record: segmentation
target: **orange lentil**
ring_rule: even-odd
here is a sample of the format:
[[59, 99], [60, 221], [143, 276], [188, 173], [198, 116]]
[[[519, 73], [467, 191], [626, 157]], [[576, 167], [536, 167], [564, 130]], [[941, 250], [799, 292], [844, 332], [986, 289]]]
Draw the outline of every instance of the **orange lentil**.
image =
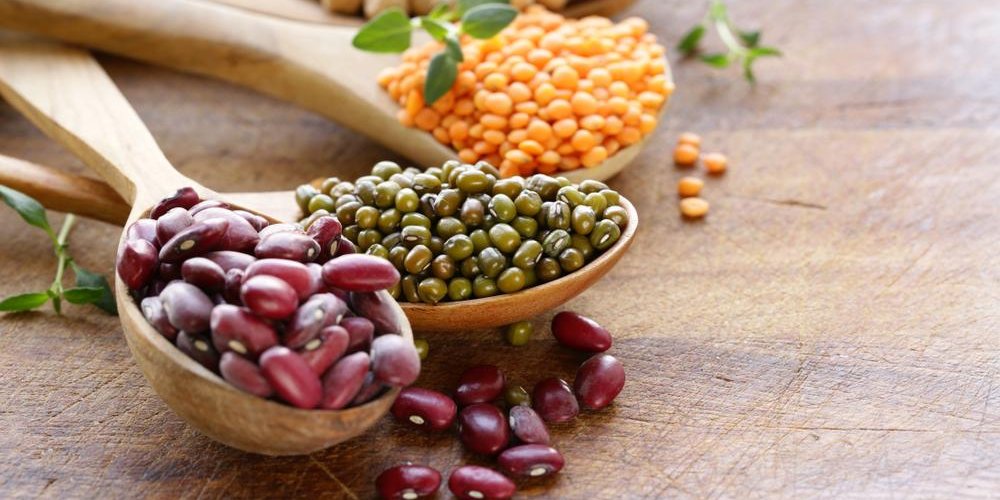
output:
[[572, 107], [569, 102], [564, 99], [556, 99], [549, 103], [545, 109], [552, 120], [560, 120], [568, 118], [572, 116]]
[[699, 148], [701, 144], [701, 140], [700, 136], [694, 133], [690, 132], [683, 132], [678, 138], [678, 144], [689, 144], [697, 148]]
[[523, 113], [516, 113], [511, 116], [508, 122], [508, 126], [512, 129], [522, 129], [526, 127], [530, 123], [531, 119], [530, 115]]
[[552, 128], [556, 136], [560, 138], [567, 138], [573, 135], [578, 130], [578, 124], [575, 120], [569, 119], [564, 119], [553, 124]]
[[709, 153], [702, 156], [702, 163], [707, 171], [712, 174], [719, 174], [724, 173], [727, 167], [727, 157], [720, 153]]
[[517, 149], [512, 149], [506, 153], [504, 158], [516, 164], [523, 164], [531, 161], [532, 157], [528, 154], [521, 150]]
[[521, 129], [517, 130], [511, 130], [507, 135], [507, 140], [514, 144], [518, 144], [528, 139], [528, 134], [526, 130]]
[[519, 82], [515, 82], [508, 87], [507, 93], [515, 104], [525, 102], [532, 98], [532, 91], [525, 83]]
[[695, 177], [686, 176], [680, 179], [678, 183], [678, 194], [682, 197], [689, 197], [698, 196], [704, 185], [704, 181]]
[[572, 147], [579, 152], [586, 152], [595, 146], [598, 142], [592, 133], [586, 130], [578, 130], [573, 136], [571, 140]]
[[625, 126], [622, 130], [617, 136], [617, 138], [623, 146], [628, 146], [636, 143], [641, 140], [641, 132], [637, 128], [629, 126]]
[[545, 121], [535, 119], [530, 122], [527, 128], [527, 136], [538, 142], [546, 142], [552, 135], [552, 127]]
[[604, 128], [606, 121], [604, 117], [599, 115], [593, 114], [595, 115], [590, 115], [583, 118], [579, 121], [581, 127], [588, 130], [593, 131], [598, 131]]
[[640, 131], [644, 134], [648, 134], [652, 132], [655, 128], [657, 124], [657, 118], [649, 114], [643, 114], [640, 118]]
[[519, 175], [520, 173], [518, 166], [509, 161], [505, 160], [500, 163], [499, 171], [502, 177], [511, 177]]
[[674, 151], [674, 163], [679, 166], [691, 166], [697, 161], [699, 152], [697, 148], [689, 144], [678, 144]]
[[457, 141], [461, 141], [465, 140], [468, 136], [468, 132], [469, 130], [467, 122], [459, 120], [452, 124], [449, 128], [448, 132], [451, 138]]
[[466, 163], [474, 163], [478, 158], [478, 154], [471, 149], [466, 148], [462, 149], [458, 152], [458, 156], [460, 160]]
[[508, 124], [508, 119], [502, 116], [486, 113], [480, 118], [480, 122], [486, 129], [499, 130], [503, 130], [507, 128]]
[[533, 156], [538, 156], [545, 152], [545, 148], [538, 142], [533, 140], [528, 139], [521, 142], [518, 146], [519, 149]]
[[497, 148], [497, 144], [493, 144], [483, 141], [477, 141], [473, 146], [473, 151], [480, 155], [486, 155], [495, 152]]
[[422, 108], [414, 117], [414, 124], [419, 128], [426, 131], [430, 131], [437, 127], [440, 121], [440, 115], [431, 108]]
[[580, 159], [583, 166], [589, 168], [595, 167], [608, 158], [608, 151], [602, 146], [595, 146], [581, 156]]
[[575, 89], [579, 80], [579, 76], [576, 70], [565, 66], [559, 66], [552, 73], [552, 82], [557, 88], [564, 89]]
[[468, 135], [475, 139], [481, 139], [482, 135], [485, 130], [485, 128], [481, 123], [477, 123], [473, 125], [469, 128]]
[[681, 213], [688, 218], [700, 218], [706, 215], [710, 206], [707, 201], [698, 197], [688, 197], [681, 199], [679, 204]]
[[508, 94], [497, 92], [488, 95], [484, 101], [484, 106], [487, 111], [499, 115], [509, 115], [513, 109], [513, 101]]
[[536, 102], [540, 105], [545, 106], [552, 102], [556, 96], [556, 89], [554, 85], [548, 82], [546, 82], [539, 85], [535, 90], [534, 97]]
[[538, 113], [539, 109], [539, 103], [532, 101], [526, 101], [515, 105], [515, 110], [519, 112], [525, 113], [530, 115], [534, 115]]
[[506, 140], [506, 134], [498, 130], [488, 130], [483, 132], [483, 140], [489, 143], [494, 145], [498, 145], [502, 143]]
[[560, 154], [554, 151], [549, 150], [538, 156], [538, 163], [543, 164], [554, 165], [559, 163], [562, 158]]
[[598, 101], [590, 94], [585, 92], [576, 92], [572, 97], [570, 102], [574, 113], [579, 116], [584, 116], [593, 114], [597, 112]]

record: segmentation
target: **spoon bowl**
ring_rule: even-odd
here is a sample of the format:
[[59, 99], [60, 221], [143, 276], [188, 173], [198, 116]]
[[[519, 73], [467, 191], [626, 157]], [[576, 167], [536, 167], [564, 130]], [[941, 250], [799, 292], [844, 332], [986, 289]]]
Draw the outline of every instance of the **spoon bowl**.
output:
[[[399, 63], [399, 56], [373, 54], [353, 49], [351, 42], [357, 28], [288, 20], [211, 2], [191, 0], [161, 0], [154, 2], [136, 2], [128, 0], [0, 0], [0, 27], [36, 33], [180, 70], [214, 77], [247, 87], [319, 113], [376, 141], [425, 167], [457, 158], [457, 152], [439, 143], [431, 134], [402, 125], [395, 116], [400, 106], [376, 83], [379, 71]], [[590, 179], [605, 180], [622, 171], [640, 152], [650, 136], [621, 150], [593, 168], [583, 168], [559, 173], [574, 182]], [[668, 65], [667, 80], [671, 81]]]
[[[191, 185], [204, 199], [228, 200], [178, 173], [168, 162], [137, 115], [100, 66], [85, 52], [48, 43], [0, 43], [0, 94], [51, 138], [62, 144], [107, 180], [117, 193], [132, 203], [127, 225], [148, 214], [150, 207], [178, 188]], [[303, 410], [251, 395], [235, 388], [173, 346], [146, 321], [121, 279], [115, 276], [115, 294], [125, 338], [138, 365], [155, 391], [179, 416], [207, 436], [240, 450], [269, 455], [296, 455], [321, 450], [362, 433], [388, 412], [400, 389], [392, 389], [370, 403], [344, 410]], [[412, 343], [412, 332], [399, 306], [391, 307], [402, 336]], [[243, 203], [241, 207], [276, 221], [274, 217], [252, 205]]]

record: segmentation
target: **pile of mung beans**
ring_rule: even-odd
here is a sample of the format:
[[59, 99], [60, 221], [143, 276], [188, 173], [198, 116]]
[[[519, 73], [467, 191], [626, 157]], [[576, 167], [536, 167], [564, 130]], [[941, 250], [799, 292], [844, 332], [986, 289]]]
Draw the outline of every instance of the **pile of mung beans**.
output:
[[404, 387], [417, 380], [421, 363], [413, 344], [402, 337], [392, 301], [381, 291], [396, 285], [400, 274], [383, 259], [353, 253], [353, 245], [342, 240], [340, 221], [334, 216], [316, 217], [307, 231], [297, 224], [271, 224], [262, 217], [213, 200], [201, 200], [194, 190], [186, 187], [153, 207], [148, 218], [139, 219], [128, 228], [118, 256], [117, 272], [134, 297], [148, 322], [162, 335], [190, 357], [240, 390], [264, 398], [273, 398], [299, 408], [339, 409], [363, 404], [381, 395], [387, 387]]
[[[625, 386], [625, 372], [622, 363], [615, 357], [605, 353], [612, 345], [612, 338], [609, 332], [591, 319], [565, 310], [552, 319], [552, 332], [559, 344], [590, 355], [579, 367], [572, 385], [556, 377], [546, 378], [536, 383], [531, 393], [507, 379], [499, 367], [492, 365], [475, 365], [462, 373], [451, 396], [439, 391], [414, 387], [403, 389], [390, 411], [399, 423], [433, 433], [454, 429], [466, 449], [472, 453], [495, 458], [501, 472], [481, 465], [463, 465], [453, 470], [448, 481], [449, 490], [460, 499], [508, 499], [516, 492], [516, 483], [510, 478], [527, 480], [549, 476], [559, 472], [565, 465], [565, 457], [551, 445], [551, 438], [546, 423], [555, 424], [571, 421], [579, 415], [581, 406], [596, 411], [609, 406]], [[442, 478], [440, 471], [426, 465], [407, 463], [386, 469], [376, 480], [376, 489], [382, 499], [413, 499], [431, 497], [438, 491]]]
[[308, 183], [296, 189], [296, 200], [307, 217], [300, 223], [308, 230], [317, 221], [333, 215], [343, 224], [343, 236], [362, 252], [388, 259], [402, 275], [399, 285], [389, 289], [392, 296], [402, 301], [433, 304], [516, 292], [576, 271], [616, 243], [629, 222], [619, 194], [600, 181], [586, 180], [576, 186], [564, 178], [535, 174], [526, 179], [518, 176], [502, 179], [496, 168], [482, 161], [472, 165], [454, 161], [422, 171], [413, 167], [404, 169], [392, 161], [376, 163], [370, 174], [351, 182], [328, 178], [318, 188]]

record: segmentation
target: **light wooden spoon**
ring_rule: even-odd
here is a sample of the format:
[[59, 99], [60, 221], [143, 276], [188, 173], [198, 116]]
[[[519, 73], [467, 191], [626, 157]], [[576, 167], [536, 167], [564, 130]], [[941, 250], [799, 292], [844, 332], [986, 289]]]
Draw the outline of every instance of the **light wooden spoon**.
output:
[[[0, 27], [37, 33], [181, 70], [220, 78], [296, 104], [319, 113], [377, 141], [425, 167], [456, 158], [456, 152], [441, 144], [428, 133], [401, 125], [395, 117], [399, 107], [376, 83], [376, 77], [383, 68], [398, 64], [399, 57], [365, 53], [351, 47], [354, 28], [291, 21], [214, 3], [194, 0], [160, 0], [148, 2], [129, 0], [0, 0]], [[644, 141], [623, 149], [596, 167], [561, 173], [574, 182], [586, 179], [607, 179], [622, 171], [644, 147]]]
[[[203, 198], [224, 199], [181, 174], [168, 162], [130, 105], [99, 65], [86, 52], [53, 45], [15, 42], [0, 44], [0, 94], [50, 137], [62, 144], [108, 181], [117, 193], [133, 204], [128, 223], [144, 216], [155, 203], [182, 186], [193, 186]], [[242, 450], [271, 455], [290, 455], [314, 452], [361, 434], [386, 413], [400, 391], [396, 388], [370, 403], [342, 411], [302, 410], [253, 396], [235, 388], [174, 347], [148, 324], [120, 279], [115, 277], [115, 295], [126, 340], [137, 362], [152, 387], [176, 413], [201, 432], [218, 441]], [[404, 337], [412, 340], [412, 333], [400, 308], [393, 306]], [[250, 203], [239, 206], [268, 216]]]

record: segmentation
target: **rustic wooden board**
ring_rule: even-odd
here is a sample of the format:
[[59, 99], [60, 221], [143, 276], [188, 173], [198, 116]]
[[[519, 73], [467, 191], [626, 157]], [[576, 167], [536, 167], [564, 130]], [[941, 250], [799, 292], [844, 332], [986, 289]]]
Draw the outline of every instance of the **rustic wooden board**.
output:
[[[568, 457], [567, 469], [555, 479], [525, 485], [524, 494], [570, 498], [699, 497], [985, 497], [1000, 492], [1000, 84], [1000, 19], [993, 4], [979, 0], [892, 2], [734, 2], [734, 18], [766, 27], [764, 39], [787, 50], [785, 59], [760, 63], [761, 85], [750, 90], [732, 73], [720, 73], [692, 64], [675, 65], [678, 88], [667, 123], [634, 167], [612, 183], [635, 202], [644, 220], [635, 247], [606, 279], [567, 306], [595, 317], [617, 334], [613, 353], [625, 362], [631, 380], [613, 408], [554, 428], [555, 443]], [[448, 469], [471, 458], [453, 437], [418, 435], [386, 420], [369, 434], [322, 453], [296, 458], [262, 458], [227, 449], [190, 430], [156, 398], [131, 360], [116, 319], [72, 306], [62, 318], [47, 312], [0, 317], [0, 497], [288, 497], [371, 498], [376, 471], [405, 459]], [[288, 188], [322, 174], [357, 175], [388, 152], [310, 113], [225, 85], [111, 58], [102, 59], [178, 168], [218, 189]], [[570, 377], [580, 357], [557, 347], [547, 334], [548, 315], [538, 319], [535, 342], [525, 348], [506, 347], [496, 331], [425, 335], [433, 346], [420, 386], [446, 389], [471, 362], [497, 362], [520, 384], [551, 375]], [[674, 186], [680, 172], [666, 160], [678, 131], [701, 131], [707, 149], [729, 153], [732, 171], [706, 184], [713, 211], [705, 222], [686, 223], [676, 216]], [[43, 236], [0, 207], [0, 295], [46, 287], [53, 265]], [[0, 107], [0, 152], [79, 171], [81, 166], [4, 105]], [[110, 274], [117, 228], [83, 220], [71, 240], [81, 264]], [[672, 41], [700, 15], [701, 2], [644, 0], [631, 10], [646, 15], [659, 35]]]

